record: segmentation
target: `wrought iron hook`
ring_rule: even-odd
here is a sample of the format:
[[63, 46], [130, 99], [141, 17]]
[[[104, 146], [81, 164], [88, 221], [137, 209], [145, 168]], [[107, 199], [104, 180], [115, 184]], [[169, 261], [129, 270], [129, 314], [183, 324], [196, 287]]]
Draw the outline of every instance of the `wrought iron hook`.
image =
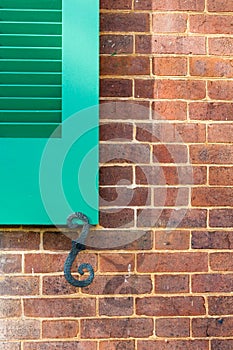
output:
[[87, 216], [79, 212], [70, 215], [67, 220], [67, 224], [69, 228], [77, 228], [81, 226], [73, 221], [75, 220], [79, 220], [83, 222], [82, 230], [80, 236], [77, 240], [72, 240], [72, 247], [70, 252], [65, 262], [64, 267], [64, 275], [67, 281], [72, 285], [76, 287], [85, 287], [91, 284], [94, 278], [94, 272], [92, 266], [88, 263], [82, 263], [78, 268], [78, 273], [83, 276], [85, 270], [89, 271], [89, 275], [87, 279], [81, 281], [73, 277], [71, 273], [72, 265], [80, 251], [87, 249], [85, 245], [85, 240], [89, 232], [90, 224]]

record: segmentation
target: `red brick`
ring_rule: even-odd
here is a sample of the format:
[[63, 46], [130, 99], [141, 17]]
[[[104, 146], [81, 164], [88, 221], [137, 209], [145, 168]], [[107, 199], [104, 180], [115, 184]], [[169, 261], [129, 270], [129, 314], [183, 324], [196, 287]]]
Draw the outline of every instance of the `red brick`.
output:
[[[63, 275], [61, 276], [47, 276], [43, 277], [43, 294], [48, 295], [62, 295], [75, 294], [77, 291], [76, 287], [75, 287], [68, 283]], [[89, 262], [87, 259], [86, 262], [88, 261]]]
[[155, 278], [155, 292], [156, 294], [160, 293], [160, 294], [187, 293], [189, 292], [189, 276], [187, 275], [168, 275], [162, 274], [164, 275], [156, 275]]
[[75, 239], [78, 237], [72, 237], [72, 235], [75, 233], [71, 233], [71, 235], [68, 232], [64, 234], [60, 232], [47, 231], [49, 232], [43, 232], [43, 246], [44, 250], [56, 251], [70, 251], [71, 247], [71, 238]]
[[137, 257], [137, 270], [140, 272], [187, 272], [204, 271], [208, 271], [208, 255], [205, 253], [186, 253], [182, 252], [176, 253], [169, 253], [139, 253]]
[[100, 60], [100, 74], [103, 75], [117, 75], [121, 76], [126, 75], [149, 75], [150, 73], [150, 64], [149, 57], [145, 57], [123, 56], [102, 56]]
[[[21, 302], [18, 298], [18, 300], [10, 299], [0, 299], [0, 318], [7, 318], [16, 317], [20, 317], [22, 312], [21, 311]], [[1, 345], [0, 348], [1, 350]]]
[[138, 209], [137, 218], [138, 227], [145, 227], [168, 228], [172, 229], [177, 228], [197, 228], [206, 227], [207, 214], [206, 210], [198, 209], [188, 209], [190, 210], [182, 209], [176, 209], [175, 211], [171, 209], [163, 209], [165, 210], [157, 209], [146, 209], [141, 212]]
[[223, 55], [231, 56], [233, 53], [233, 38], [229, 37], [215, 37], [211, 38], [208, 38], [209, 46], [209, 54], [214, 55], [219, 55], [219, 56]]
[[114, 123], [110, 122], [112, 123], [104, 123], [100, 125], [100, 141], [106, 141], [111, 140], [118, 141], [122, 140], [123, 141], [128, 140], [132, 140], [133, 138], [133, 125], [128, 123]]
[[73, 338], [77, 336], [78, 330], [78, 321], [69, 320], [65, 320], [59, 321], [55, 320], [57, 321], [43, 321], [42, 324], [42, 338]]
[[47, 299], [24, 299], [24, 308], [25, 316], [32, 317], [76, 317], [82, 317], [95, 316], [96, 312], [95, 307], [95, 299], [73, 298], [51, 298]]
[[3, 230], [5, 231], [0, 232], [0, 246], [2, 250], [37, 250], [39, 249], [40, 241], [40, 235], [38, 232], [34, 232], [28, 231], [30, 232], [20, 231], [7, 231]]
[[128, 272], [130, 265], [130, 271], [134, 271], [134, 254], [124, 253], [103, 253], [99, 255], [99, 268], [101, 272]]
[[120, 0], [116, 2], [115, 0], [101, 0], [100, 3], [100, 8], [102, 9], [106, 9], [110, 10], [115, 9], [120, 9], [124, 10], [131, 9], [132, 7], [132, 0]]
[[151, 189], [139, 187], [130, 188], [126, 187], [100, 187], [99, 191], [100, 201], [99, 200], [100, 206], [107, 207], [108, 205], [112, 207], [117, 206], [121, 207], [144, 206], [151, 204]]
[[100, 225], [104, 227], [105, 228], [118, 228], [133, 227], [134, 225], [134, 213], [133, 209], [120, 209], [118, 208], [117, 210], [113, 209], [105, 210], [100, 211], [99, 221]]
[[136, 312], [138, 315], [157, 316], [194, 316], [206, 314], [205, 313], [204, 299], [201, 297], [194, 297], [187, 296], [183, 297], [152, 297], [136, 298]]
[[156, 101], [152, 103], [152, 108], [153, 112], [152, 115], [153, 119], [158, 120], [162, 119], [163, 120], [186, 120], [187, 114], [187, 103], [182, 101]]
[[176, 319], [168, 318], [166, 319], [158, 319], [157, 318], [155, 327], [156, 331], [156, 335], [159, 337], [177, 338], [182, 337], [189, 337], [190, 335], [190, 322], [188, 318]]
[[214, 253], [210, 254], [210, 266], [213, 271], [233, 271], [233, 253], [229, 253], [226, 252], [222, 253]]
[[133, 179], [133, 168], [130, 166], [105, 166], [107, 167], [102, 166], [100, 169], [100, 185], [116, 185], [120, 180], [120, 183], [125, 185], [130, 184], [132, 183]]
[[91, 285], [82, 289], [83, 294], [100, 295], [108, 295], [127, 294], [131, 295], [136, 294], [136, 295], [141, 294], [151, 293], [152, 289], [152, 282], [150, 276], [137, 275], [131, 274], [127, 274], [123, 275], [114, 275], [116, 276], [108, 275], [96, 275]]
[[110, 341], [100, 341], [100, 350], [135, 350], [135, 342], [132, 340], [112, 340], [114, 341], [108, 340]]
[[212, 209], [214, 210], [210, 210], [210, 227], [232, 227], [233, 217], [233, 209]]
[[107, 319], [103, 318], [101, 319], [91, 319], [81, 320], [81, 338], [86, 338], [90, 339], [95, 338], [126, 338], [130, 337], [135, 338], [147, 338], [153, 334], [153, 320], [149, 318], [133, 318], [111, 319]]
[[192, 189], [192, 205], [195, 206], [205, 207], [212, 206], [232, 206], [233, 204], [233, 188], [211, 187], [207, 188], [199, 187], [201, 188], [196, 188]]
[[102, 144], [100, 150], [100, 162], [103, 163], [113, 163], [117, 164], [122, 163], [127, 163], [146, 164], [150, 162], [150, 148], [148, 145], [140, 144], [133, 144], [128, 143], [126, 148], [126, 144]]
[[190, 118], [191, 120], [195, 120], [222, 121], [233, 120], [233, 104], [229, 103], [217, 102], [204, 103], [194, 102], [195, 103], [190, 103]]
[[152, 54], [152, 36], [150, 35], [144, 35], [140, 34], [142, 35], [136, 35], [135, 38], [135, 49], [136, 53]]
[[209, 144], [211, 145], [191, 145], [190, 147], [190, 151], [191, 159], [192, 163], [213, 164], [232, 164], [233, 162], [233, 150], [231, 146], [229, 145], [213, 145]]
[[118, 35], [110, 34], [108, 35], [101, 35], [100, 38], [100, 54], [116, 54], [114, 53], [120, 54], [133, 53], [133, 36], [131, 35]]
[[217, 350], [221, 349], [226, 350], [231, 350], [233, 347], [233, 340], [229, 339], [223, 340], [216, 339], [212, 339], [211, 342], [211, 350]]
[[101, 31], [106, 32], [110, 31], [111, 32], [148, 32], [149, 30], [149, 14], [145, 13], [121, 13], [117, 12], [119, 13], [102, 13], [100, 17], [100, 25]]
[[187, 14], [181, 14], [183, 13], [177, 14], [167, 13], [165, 14], [154, 14], [152, 20], [152, 28], [153, 32], [158, 33], [163, 32], [172, 33], [182, 33], [186, 32], [187, 26], [187, 22], [188, 18]]
[[154, 206], [157, 207], [161, 207], [165, 206], [168, 207], [187, 206], [189, 203], [189, 189], [185, 187], [173, 188], [165, 188], [167, 187], [159, 188], [158, 187], [154, 189]]
[[0, 350], [20, 350], [21, 348], [21, 347], [20, 343], [16, 342], [18, 343], [14, 342], [0, 342]]
[[182, 57], [155, 57], [153, 60], [153, 74], [161, 76], [183, 76], [187, 75], [187, 59]]
[[201, 14], [199, 15], [191, 15], [190, 18], [190, 32], [193, 33], [214, 34], [232, 34], [233, 32], [233, 17], [228, 15], [229, 16], [223, 15], [205, 15]]
[[233, 92], [233, 83], [232, 81], [228, 81], [218, 80], [219, 81], [214, 81], [208, 82], [208, 93], [210, 98], [214, 99], [223, 100], [227, 100], [231, 101], [232, 100]]
[[6, 320], [1, 320], [0, 324], [0, 328], [1, 340], [20, 340], [35, 339], [39, 339], [40, 335], [40, 322], [35, 320], [25, 320], [10, 319]]
[[155, 231], [155, 249], [158, 250], [185, 250], [189, 249], [190, 232], [188, 231], [170, 230], [166, 230], [168, 231]]
[[195, 249], [233, 249], [233, 232], [223, 231], [195, 231], [193, 232], [192, 233], [192, 248]]
[[119, 100], [108, 100], [104, 101], [100, 101], [102, 102], [100, 106], [100, 116], [102, 120], [108, 119], [107, 120], [111, 119], [114, 121], [121, 120], [127, 120], [128, 123], [130, 119], [131, 120], [148, 120], [150, 117], [150, 108], [149, 101], [139, 101], [123, 100], [125, 101]]
[[233, 275], [229, 274], [218, 274], [214, 273], [216, 274], [207, 274], [193, 275], [192, 278], [192, 290], [194, 293], [219, 292], [217, 293], [227, 292], [231, 292], [233, 285]]
[[58, 342], [54, 342], [48, 341], [50, 342], [37, 342], [39, 343], [33, 342], [34, 343], [28, 342], [24, 343], [24, 350], [91, 350], [97, 350], [97, 343], [93, 341], [70, 341], [66, 342], [62, 341]]
[[[138, 344], [138, 350], [149, 350], [147, 349], [154, 350], [209, 350], [209, 342], [205, 340], [168, 340], [150, 340], [148, 341], [139, 341]], [[215, 350], [220, 350], [216, 348]]]
[[22, 270], [22, 256], [17, 254], [1, 254], [0, 265], [0, 273], [14, 273], [21, 272]]
[[233, 125], [227, 124], [213, 124], [208, 126], [208, 140], [209, 142], [222, 143], [232, 143], [233, 141]]
[[226, 336], [228, 337], [233, 335], [233, 318], [224, 318], [220, 317], [222, 318], [211, 318], [193, 319], [192, 324], [193, 336], [196, 337], [222, 337]]
[[107, 298], [99, 299], [99, 313], [100, 315], [111, 316], [129, 316], [133, 314], [133, 298], [128, 297], [126, 298], [119, 298], [116, 297], [112, 298]]
[[[143, 38], [139, 37], [136, 41], [136, 52], [146, 53], [146, 52], [150, 53], [163, 54], [184, 54], [188, 55], [192, 54], [199, 55], [206, 53], [206, 37], [190, 36], [171, 36], [173, 35], [160, 36], [154, 35], [151, 39], [151, 43], [147, 40], [146, 47], [142, 42]], [[148, 52], [149, 48], [152, 51]]]
[[217, 166], [219, 167], [210, 167], [209, 172], [209, 181], [210, 185], [224, 185], [228, 186], [233, 185], [233, 168], [231, 167], [221, 167]]
[[188, 0], [184, 1], [174, 0], [164, 1], [156, 0], [152, 0], [152, 9], [155, 10], [177, 11], [202, 11], [204, 10], [205, 2], [204, 0], [197, 0], [199, 1], [193, 0]]
[[208, 3], [207, 7], [208, 11], [219, 12], [228, 12], [233, 11], [233, 4], [231, 0], [208, 0], [207, 5]]
[[100, 82], [100, 93], [102, 97], [128, 97], [132, 96], [132, 80], [126, 79], [101, 79]]
[[13, 296], [13, 295], [17, 296], [24, 295], [35, 295], [39, 294], [39, 279], [40, 278], [36, 277], [14, 276], [8, 277], [3, 276], [0, 280], [0, 295], [9, 295]]
[[[221, 296], [217, 297], [210, 297], [208, 298], [209, 310], [209, 314], [212, 315], [232, 315], [233, 313], [233, 300], [231, 296]], [[233, 291], [232, 290], [232, 287], [231, 289], [229, 292]]]
[[190, 74], [193, 76], [214, 77], [233, 77], [233, 71], [232, 62], [230, 59], [226, 59], [210, 57], [204, 57], [200, 58], [196, 57], [192, 57], [191, 59], [190, 57]]
[[179, 145], [175, 144], [176, 145], [164, 144], [153, 145], [153, 162], [156, 163], [176, 163], [174, 164], [181, 163], [187, 163], [188, 159], [187, 146], [183, 145]]

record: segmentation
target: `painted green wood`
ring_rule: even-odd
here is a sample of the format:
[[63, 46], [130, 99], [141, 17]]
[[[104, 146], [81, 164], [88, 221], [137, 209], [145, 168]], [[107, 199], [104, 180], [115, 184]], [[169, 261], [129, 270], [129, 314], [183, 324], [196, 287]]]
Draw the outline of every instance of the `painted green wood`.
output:
[[0, 224], [47, 224], [65, 225], [67, 216], [76, 210], [85, 213], [93, 224], [98, 223], [98, 192], [97, 188], [98, 146], [98, 107], [79, 113], [85, 108], [98, 105], [98, 0], [79, 1], [75, 0], [1, 0], [0, 13], [0, 156]]

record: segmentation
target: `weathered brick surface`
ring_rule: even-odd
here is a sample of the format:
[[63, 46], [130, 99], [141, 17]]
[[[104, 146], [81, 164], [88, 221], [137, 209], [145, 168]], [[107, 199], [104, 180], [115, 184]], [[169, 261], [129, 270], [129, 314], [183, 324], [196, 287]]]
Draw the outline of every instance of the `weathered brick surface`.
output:
[[113, 298], [109, 297], [110, 298], [105, 298], [99, 299], [99, 313], [100, 315], [109, 316], [131, 316], [133, 313], [133, 298], [129, 297], [125, 298], [125, 297], [118, 298], [116, 297]]
[[21, 295], [19, 296], [26, 295], [38, 295], [39, 293], [39, 279], [38, 277], [26, 276], [5, 276], [3, 275], [0, 279], [0, 295], [7, 295], [14, 296]]
[[159, 275], [155, 276], [155, 283], [154, 281], [156, 295], [157, 293], [161, 294], [188, 293], [189, 291], [189, 276], [184, 274], [180, 275], [175, 275], [161, 274], [163, 275]]
[[79, 328], [78, 323], [78, 321], [70, 320], [63, 320], [61, 321], [43, 321], [42, 324], [42, 337], [45, 338], [74, 338], [77, 336]]
[[177, 338], [182, 337], [189, 337], [190, 333], [190, 322], [188, 318], [176, 319], [168, 318], [164, 318], [166, 319], [158, 319], [157, 318], [155, 327], [156, 331], [156, 335], [159, 337]]
[[40, 335], [40, 322], [36, 320], [33, 320], [9, 319], [7, 320], [1, 320], [0, 325], [0, 340], [16, 340], [35, 339], [39, 339]]
[[216, 293], [226, 292], [232, 289], [233, 285], [233, 275], [231, 274], [226, 274], [215, 273], [211, 274], [207, 274], [193, 275], [192, 278], [192, 291], [195, 292], [199, 293], [212, 292], [218, 292]]
[[175, 350], [173, 349], [180, 350], [209, 350], [209, 342], [205, 340], [154, 340], [155, 341], [151, 340], [147, 341], [139, 341], [138, 344], [138, 350], [149, 350], [147, 349], [154, 350]]
[[27, 350], [78, 350], [97, 350], [97, 344], [94, 340], [93, 342], [89, 341], [63, 341], [57, 342], [51, 341], [48, 341], [44, 342], [28, 342], [24, 343], [24, 349]]
[[19, 299], [0, 299], [0, 317], [3, 318], [20, 317], [22, 312], [21, 307], [21, 303]]

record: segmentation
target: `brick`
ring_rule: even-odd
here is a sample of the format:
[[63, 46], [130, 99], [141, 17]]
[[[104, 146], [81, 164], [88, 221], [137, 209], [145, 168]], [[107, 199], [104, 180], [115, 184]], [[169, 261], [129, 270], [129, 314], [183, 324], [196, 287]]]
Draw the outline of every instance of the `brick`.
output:
[[[44, 250], [56, 251], [70, 251], [71, 247], [71, 238], [68, 233], [64, 234], [60, 232], [56, 232], [48, 231], [49, 232], [44, 232], [43, 237], [43, 246]], [[76, 237], [73, 238], [76, 239]]]
[[[4, 318], [19, 317], [21, 316], [21, 304], [20, 300], [8, 299], [0, 299], [0, 318]], [[1, 350], [1, 345], [0, 348]]]
[[152, 19], [152, 28], [153, 32], [158, 33], [164, 33], [162, 32], [171, 33], [182, 33], [186, 32], [187, 26], [187, 22], [188, 18], [187, 14], [180, 13], [180, 14], [169, 13], [163, 14], [158, 14], [154, 13]]
[[133, 318], [111, 319], [107, 319], [103, 318], [101, 319], [91, 319], [81, 320], [81, 338], [86, 338], [90, 339], [95, 338], [126, 338], [130, 337], [137, 338], [147, 338], [153, 334], [153, 320], [149, 318]]
[[233, 262], [232, 257], [233, 259], [233, 254], [225, 252], [223, 253], [219, 252], [221, 253], [214, 253], [210, 254], [210, 266], [213, 271], [233, 271]]
[[149, 75], [150, 73], [150, 64], [149, 57], [145, 57], [123, 56], [102, 56], [100, 60], [100, 74], [103, 75], [117, 75], [121, 76], [126, 75]]
[[96, 312], [95, 307], [95, 299], [71, 298], [57, 298], [41, 299], [24, 299], [24, 307], [25, 315], [29, 317], [73, 317], [82, 317], [95, 316]]
[[158, 120], [162, 119], [163, 120], [186, 120], [187, 116], [187, 103], [182, 101], [156, 101], [152, 103], [152, 112], [153, 110], [152, 117], [153, 119]]
[[134, 5], [134, 9], [139, 10], [151, 10], [152, 8], [152, 1], [150, 0], [146, 0], [142, 1], [138, 0], [135, 0], [133, 1]]
[[124, 253], [103, 253], [99, 255], [99, 268], [101, 272], [128, 272], [130, 265], [130, 271], [134, 271], [134, 254]]
[[101, 35], [100, 38], [100, 54], [116, 54], [114, 53], [120, 54], [133, 53], [133, 36], [131, 35], [118, 35], [110, 34], [108, 35]]
[[227, 100], [231, 101], [232, 100], [233, 90], [233, 82], [231, 81], [227, 81], [219, 80], [217, 81], [212, 81], [208, 82], [208, 94], [211, 99], [223, 100]]
[[150, 149], [148, 145], [138, 144], [127, 144], [127, 148], [125, 144], [102, 144], [100, 150], [100, 162], [103, 163], [113, 163], [117, 164], [122, 163], [127, 163], [146, 164], [150, 162]]
[[62, 341], [58, 342], [54, 342], [48, 341], [50, 342], [37, 342], [39, 343], [33, 342], [25, 342], [24, 345], [24, 350], [91, 350], [97, 350], [97, 343], [93, 341], [68, 341], [66, 342]]
[[211, 342], [211, 350], [220, 350], [218, 349], [227, 350], [231, 350], [233, 346], [233, 340], [231, 339], [220, 340], [218, 339], [212, 339]]
[[189, 231], [169, 230], [167, 231], [155, 231], [154, 237], [155, 243], [155, 249], [158, 250], [185, 250], [189, 249], [190, 232]]
[[154, 189], [154, 206], [157, 207], [161, 207], [165, 206], [168, 207], [187, 206], [189, 203], [189, 189], [185, 187], [183, 189], [182, 187], [176, 188], [168, 188], [162, 187], [164, 188], [158, 188], [158, 187]]
[[138, 209], [137, 217], [137, 221], [138, 227], [151, 227], [162, 228], [160, 227], [167, 228], [197, 228], [206, 227], [207, 214], [206, 210], [198, 209], [188, 209], [190, 210], [182, 209], [176, 209], [175, 211], [170, 209], [164, 209], [162, 212], [161, 209], [146, 209], [141, 212]]
[[205, 313], [204, 299], [201, 297], [192, 297], [188, 296], [182, 297], [152, 297], [136, 298], [136, 311], [137, 315], [158, 316], [194, 316], [206, 314]]
[[233, 162], [233, 151], [231, 146], [229, 145], [214, 145], [208, 144], [210, 145], [191, 145], [190, 148], [191, 161], [195, 164], [197, 163], [208, 164], [232, 164]]
[[155, 327], [156, 333], [156, 335], [159, 337], [177, 338], [182, 337], [189, 337], [190, 335], [190, 322], [188, 318], [177, 319], [167, 318], [165, 319], [158, 319], [157, 318]]
[[100, 341], [100, 350], [134, 350], [135, 348], [135, 342], [132, 340], [112, 340], [114, 341], [108, 340], [110, 341]]
[[201, 187], [203, 188], [193, 188], [192, 191], [192, 205], [195, 206], [205, 207], [214, 206], [232, 206], [233, 204], [233, 189], [231, 188], [213, 187], [205, 188]]
[[232, 62], [230, 59], [226, 59], [210, 57], [191, 57], [190, 60], [190, 74], [193, 76], [214, 77], [229, 77], [229, 78], [233, 77], [233, 71]]
[[99, 314], [103, 316], [129, 316], [133, 314], [133, 298], [128, 297], [126, 298], [119, 298], [115, 297], [113, 298], [107, 298], [99, 299]]
[[213, 11], [214, 12], [229, 12], [233, 11], [233, 4], [231, 0], [208, 0], [207, 4], [207, 8], [209, 12]]
[[1, 254], [0, 257], [0, 273], [14, 273], [21, 272], [22, 270], [22, 256], [17, 254]]
[[224, 124], [220, 124], [216, 125], [217, 124], [213, 124], [208, 126], [208, 140], [209, 142], [222, 143], [229, 143], [233, 142], [233, 126], [229, 124], [228, 125]]
[[115, 185], [119, 182], [125, 185], [132, 184], [133, 178], [133, 170], [132, 166], [102, 166], [100, 169], [100, 176], [99, 174], [100, 180], [100, 185]]
[[188, 253], [181, 252], [177, 253], [171, 253], [165, 252], [167, 253], [139, 253], [137, 257], [137, 270], [140, 272], [187, 272], [204, 271], [208, 271], [208, 255], [205, 253], [194, 253], [196, 252]]
[[160, 293], [161, 294], [184, 293], [188, 293], [189, 291], [189, 276], [187, 275], [168, 275], [162, 274], [164, 275], [159, 275], [155, 276], [155, 292], [156, 294]]
[[182, 163], [187, 163], [188, 159], [187, 145], [182, 145], [174, 144], [176, 145], [164, 144], [153, 145], [153, 162], [156, 163], [173, 163], [177, 164]]
[[62, 295], [75, 294], [77, 290], [76, 287], [73, 286], [67, 282], [64, 276], [45, 276], [44, 278], [43, 276], [43, 281], [42, 286], [43, 294], [48, 295]]
[[14, 340], [39, 339], [40, 335], [40, 322], [35, 320], [22, 320], [11, 319], [7, 320], [1, 320], [0, 325], [0, 340]]
[[111, 205], [111, 207], [116, 206], [126, 207], [127, 206], [131, 207], [132, 206], [141, 206], [150, 205], [151, 201], [151, 189], [139, 187], [132, 188], [124, 187], [126, 188], [120, 187], [104, 187], [99, 189], [100, 201], [100, 206], [106, 206]]
[[160, 340], [162, 341], [156, 340], [151, 340], [147, 341], [139, 341], [138, 344], [138, 350], [149, 350], [147, 349], [154, 350], [205, 350], [209, 350], [209, 342], [205, 340]]
[[128, 123], [130, 119], [131, 120], [149, 120], [150, 116], [150, 106], [149, 101], [134, 101], [126, 100], [122, 101], [118, 100], [108, 100], [104, 101], [100, 101], [102, 102], [100, 106], [100, 114], [101, 120], [110, 119], [115, 120], [113, 121], [122, 120], [127, 120]]
[[128, 79], [109, 79], [105, 78], [107, 79], [100, 79], [100, 93], [102, 97], [128, 97], [132, 96], [132, 80]]
[[193, 0], [189, 0], [183, 1], [175, 0], [165, 1], [161, 2], [160, 0], [152, 0], [152, 9], [155, 10], [175, 11], [203, 11], [205, 6], [205, 4], [204, 0], [198, 0], [200, 1]]
[[65, 320], [59, 321], [55, 320], [57, 321], [42, 321], [42, 338], [73, 338], [77, 336], [78, 330], [79, 329], [78, 325], [78, 321], [69, 320]]
[[20, 231], [3, 231], [1, 232], [0, 233], [0, 246], [2, 250], [37, 250], [39, 249], [40, 239], [40, 235], [38, 232], [34, 232], [28, 231], [30, 232]]
[[100, 3], [100, 8], [103, 9], [109, 9], [107, 10], [118, 9], [125, 10], [133, 8], [132, 7], [132, 1], [130, 0], [121, 0], [116, 2], [113, 0], [101, 0]]
[[101, 31], [106, 32], [148, 32], [149, 30], [149, 14], [145, 13], [121, 13], [117, 12], [119, 13], [102, 13], [100, 17], [100, 25]]
[[137, 275], [131, 274], [119, 275], [114, 276], [110, 275], [97, 275], [93, 281], [91, 285], [82, 289], [83, 294], [100, 295], [114, 295], [120, 294], [120, 295], [124, 294], [135, 295], [142, 294], [151, 293], [152, 289], [152, 282], [150, 276]]
[[153, 74], [161, 76], [183, 76], [187, 75], [187, 59], [182, 57], [157, 57], [153, 58]]
[[233, 53], [233, 38], [229, 37], [214, 37], [212, 38], [208, 38], [209, 46], [209, 54], [214, 55], [225, 56], [223, 55], [231, 56]]
[[201, 14], [199, 15], [190, 15], [190, 32], [193, 33], [214, 34], [232, 34], [233, 32], [233, 18], [232, 16], [220, 15], [205, 15]]
[[216, 274], [193, 275], [192, 278], [192, 291], [196, 293], [217, 292], [221, 293], [224, 292], [231, 292], [233, 285], [233, 275], [229, 274], [218, 274], [214, 273]]
[[193, 249], [233, 249], [233, 232], [223, 231], [196, 231], [192, 232], [192, 240], [191, 244]]
[[196, 337], [222, 337], [226, 336], [228, 337], [233, 335], [233, 318], [224, 318], [220, 317], [222, 318], [207, 318], [193, 319], [192, 322], [192, 326], [193, 336]]
[[147, 54], [152, 53], [152, 36], [150, 35], [144, 35], [140, 34], [135, 36], [135, 49], [136, 53]]
[[232, 315], [233, 313], [233, 301], [231, 296], [214, 296], [208, 298], [209, 310], [209, 314], [212, 315]]
[[231, 167], [221, 167], [217, 166], [219, 167], [210, 167], [209, 170], [209, 181], [210, 185], [224, 185], [228, 186], [233, 185], [233, 168]]
[[20, 350], [21, 348], [21, 347], [20, 343], [16, 342], [18, 343], [14, 342], [0, 342], [0, 350]]
[[233, 209], [212, 209], [214, 210], [210, 210], [210, 227], [232, 227], [233, 217]]
[[117, 211], [113, 209], [111, 210], [112, 209], [108, 210], [100, 211], [99, 220], [100, 225], [104, 227], [105, 228], [118, 228], [133, 227], [134, 225], [134, 210], [132, 209], [118, 209]]
[[106, 141], [110, 140], [119, 141], [132, 140], [133, 138], [133, 125], [128, 123], [114, 123], [110, 122], [112, 123], [104, 123], [100, 125], [100, 141]]
[[13, 295], [17, 296], [24, 295], [35, 295], [39, 294], [39, 279], [40, 278], [36, 277], [14, 276], [10, 277], [3, 276], [0, 280], [0, 295], [9, 295], [13, 296]]
[[212, 121], [210, 120], [217, 121], [225, 121], [229, 120], [229, 121], [233, 120], [233, 104], [231, 103], [217, 102], [204, 103], [200, 103], [194, 102], [195, 103], [190, 103], [190, 111], [189, 115], [191, 120], [205, 120]]

